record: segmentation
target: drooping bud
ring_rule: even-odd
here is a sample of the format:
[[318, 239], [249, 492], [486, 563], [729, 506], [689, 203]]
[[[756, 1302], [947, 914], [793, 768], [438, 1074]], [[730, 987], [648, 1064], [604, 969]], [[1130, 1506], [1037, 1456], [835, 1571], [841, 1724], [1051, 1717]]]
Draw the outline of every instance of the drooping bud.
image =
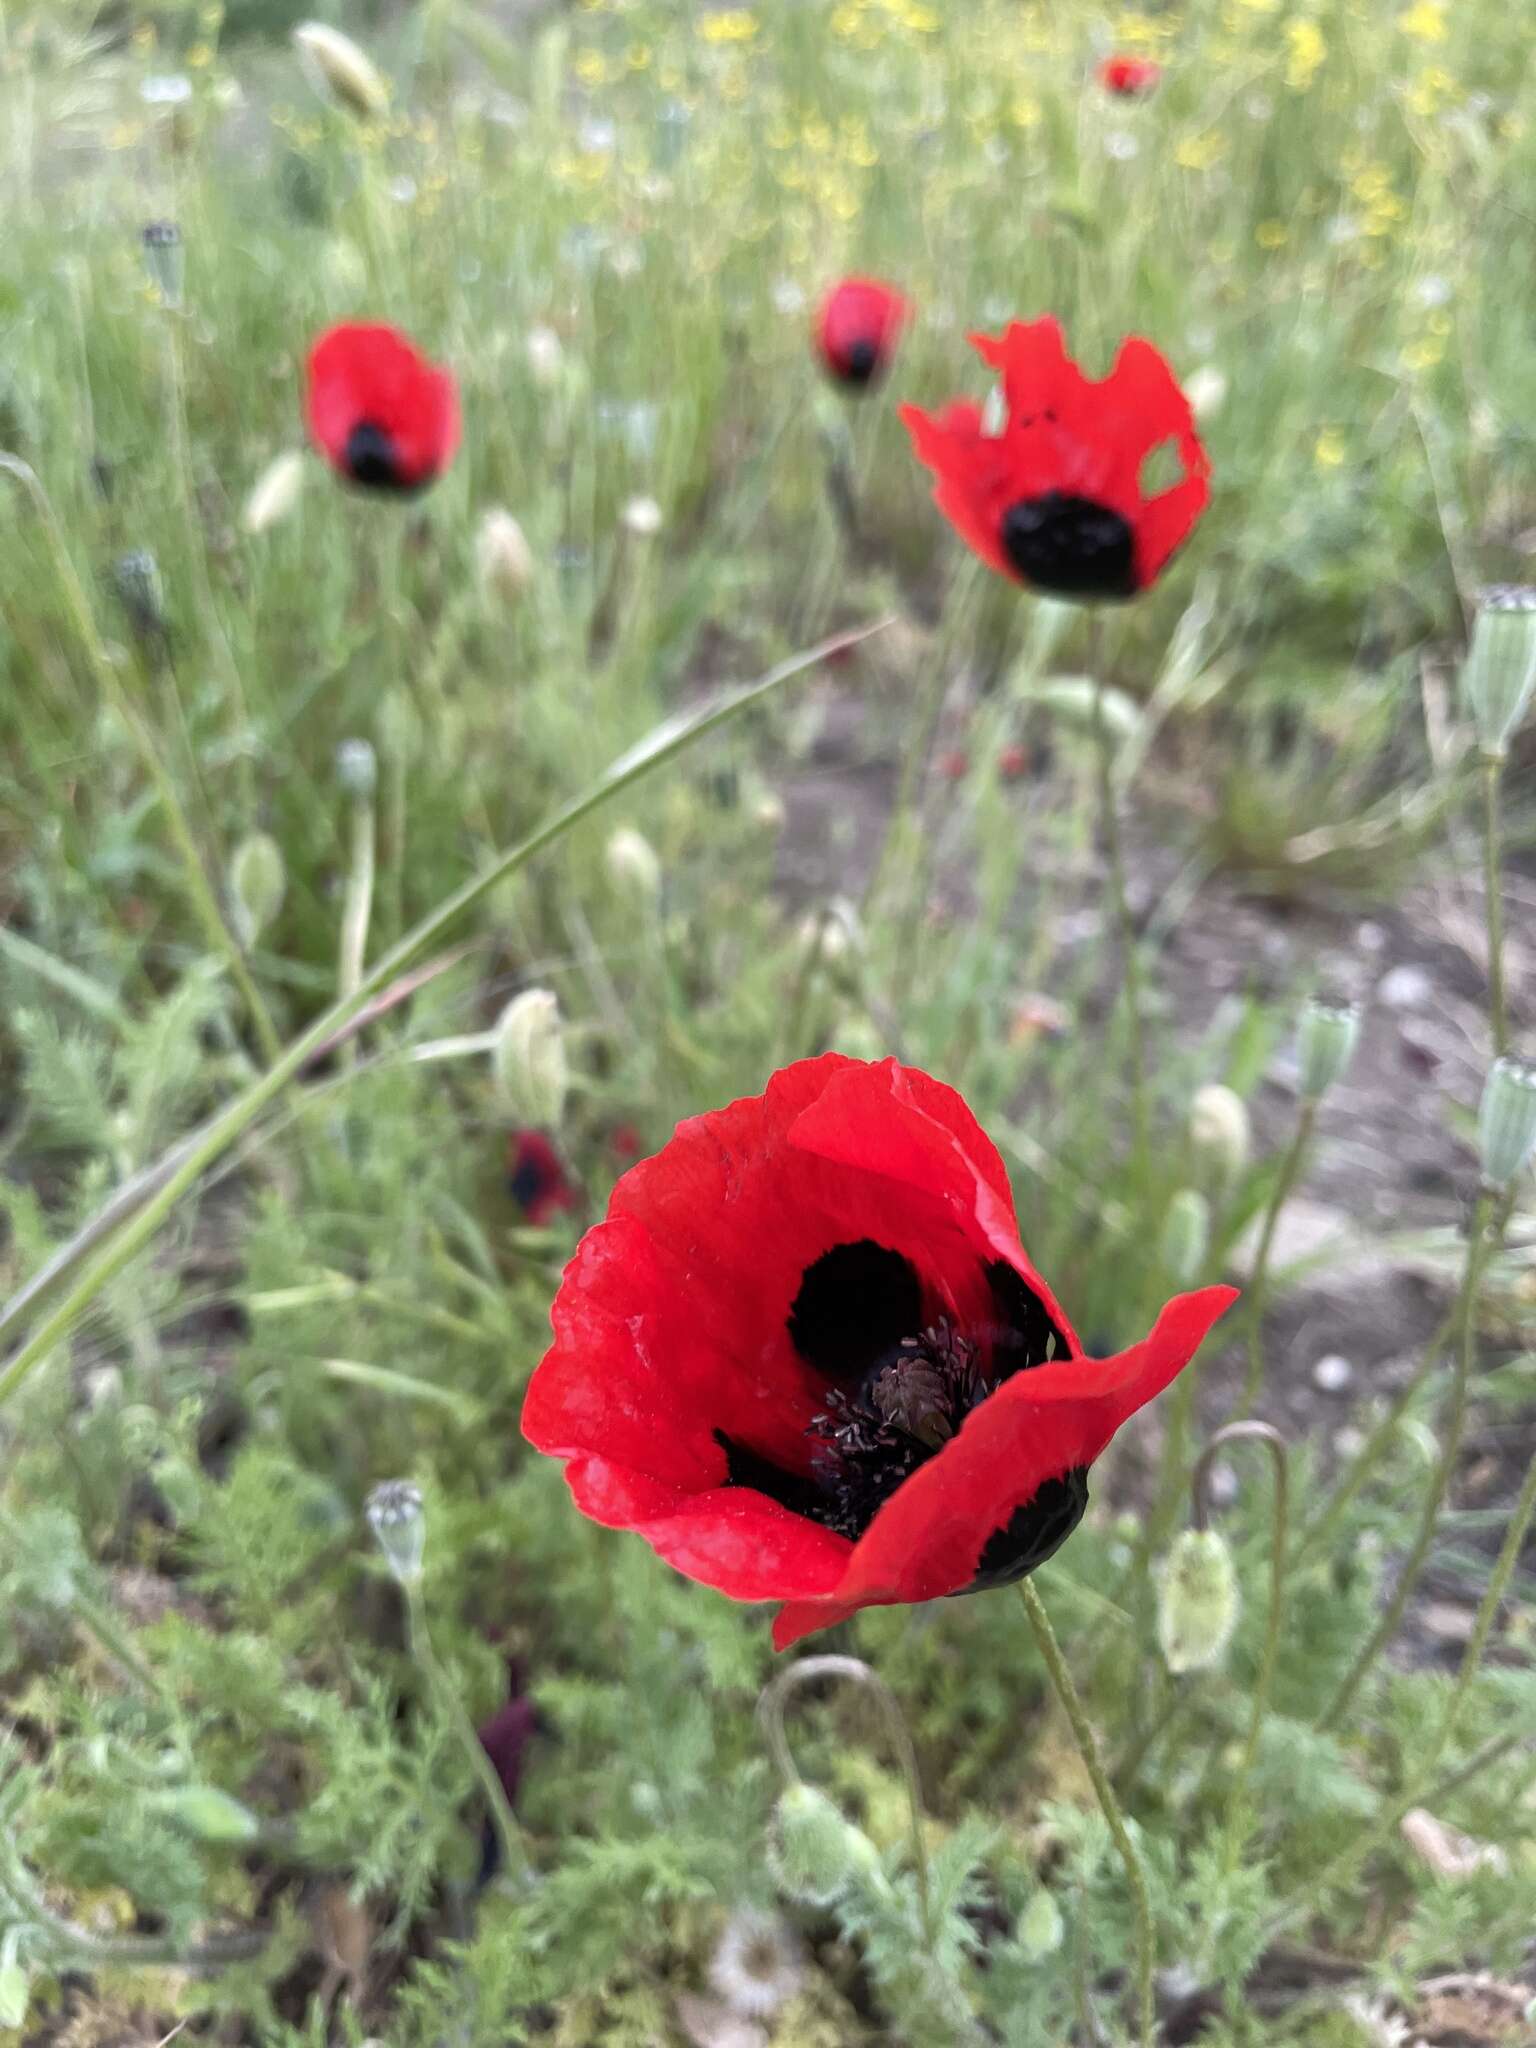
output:
[[1494, 1193], [1506, 1191], [1527, 1167], [1536, 1144], [1536, 1065], [1505, 1056], [1495, 1061], [1490, 1069], [1481, 1100], [1478, 1125], [1479, 1151], [1484, 1185]]
[[475, 542], [477, 572], [483, 591], [509, 605], [516, 604], [532, 584], [535, 572], [534, 556], [521, 525], [511, 512], [501, 507], [491, 507], [483, 514], [478, 527]]
[[635, 829], [625, 826], [615, 830], [608, 840], [605, 852], [605, 868], [616, 893], [639, 904], [654, 907], [660, 896], [662, 884], [662, 872], [659, 858], [648, 840]]
[[1211, 1219], [1209, 1202], [1199, 1191], [1186, 1188], [1178, 1191], [1169, 1203], [1162, 1238], [1162, 1263], [1169, 1284], [1180, 1289], [1193, 1285], [1203, 1268], [1209, 1249]]
[[1497, 586], [1482, 593], [1468, 654], [1461, 676], [1463, 696], [1483, 753], [1501, 759], [1536, 690], [1536, 587]]
[[532, 989], [521, 992], [506, 1005], [496, 1025], [492, 1061], [493, 1078], [507, 1111], [517, 1123], [547, 1129], [559, 1126], [570, 1082], [564, 1030], [557, 997], [547, 989]]
[[1305, 1101], [1316, 1104], [1342, 1076], [1351, 1061], [1359, 1035], [1360, 1013], [1354, 1005], [1332, 1004], [1311, 997], [1304, 1005], [1297, 1030], [1297, 1053], [1300, 1092]]
[[299, 451], [289, 450], [275, 457], [256, 480], [245, 502], [241, 516], [242, 527], [248, 535], [256, 537], [287, 519], [297, 506], [302, 490], [305, 472], [304, 459]]
[[152, 638], [164, 633], [166, 623], [164, 605], [164, 588], [157, 560], [150, 550], [140, 548], [125, 552], [113, 565], [112, 576], [117, 593], [129, 617], [134, 630], [141, 638]]
[[141, 231], [141, 245], [149, 278], [162, 304], [173, 311], [182, 305], [185, 262], [185, 254], [180, 229], [174, 221], [158, 220], [147, 224]]
[[879, 1868], [878, 1850], [863, 1832], [848, 1821], [832, 1800], [812, 1786], [797, 1782], [781, 1793], [772, 1818], [768, 1848], [769, 1865], [780, 1890], [791, 1899], [813, 1906], [825, 1906], [837, 1899], [860, 1872], [871, 1872]]
[[202, 1841], [212, 1844], [243, 1845], [254, 1841], [260, 1835], [260, 1823], [256, 1815], [240, 1802], [216, 1787], [194, 1784], [163, 1791], [154, 1796], [154, 1806], [178, 1827]]
[[377, 760], [374, 748], [366, 739], [350, 738], [338, 744], [335, 757], [338, 779], [345, 794], [357, 801], [371, 801], [377, 785]]
[[1176, 1674], [1208, 1668], [1220, 1659], [1232, 1635], [1240, 1610], [1240, 1595], [1231, 1555], [1225, 1540], [1217, 1531], [1188, 1529], [1178, 1537], [1167, 1559], [1158, 1586], [1157, 1637], [1169, 1671]]
[[1065, 1931], [1063, 1917], [1053, 1893], [1043, 1884], [1035, 1889], [1017, 1924], [1017, 1940], [1026, 1960], [1033, 1962], [1042, 1961], [1061, 1947]]
[[256, 831], [242, 840], [230, 859], [229, 886], [238, 934], [243, 945], [250, 946], [279, 913], [286, 892], [286, 869], [281, 849], [271, 835]]
[[1233, 1090], [1220, 1083], [1210, 1083], [1197, 1090], [1190, 1104], [1188, 1131], [1195, 1162], [1202, 1175], [1218, 1193], [1230, 1186], [1246, 1167], [1251, 1147], [1251, 1123], [1245, 1103]]
[[347, 112], [361, 119], [376, 119], [388, 109], [389, 88], [382, 74], [356, 42], [327, 24], [309, 20], [295, 26], [291, 36], [302, 65], [316, 90]]
[[415, 1584], [421, 1577], [426, 1531], [423, 1497], [418, 1486], [408, 1481], [388, 1481], [375, 1487], [368, 1498], [364, 1512], [394, 1577], [403, 1587]]

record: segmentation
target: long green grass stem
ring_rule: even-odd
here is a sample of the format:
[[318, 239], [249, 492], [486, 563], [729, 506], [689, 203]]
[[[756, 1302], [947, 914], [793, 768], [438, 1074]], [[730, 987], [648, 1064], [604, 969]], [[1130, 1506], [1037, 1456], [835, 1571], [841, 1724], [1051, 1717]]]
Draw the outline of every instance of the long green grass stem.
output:
[[1500, 812], [1503, 756], [1484, 752], [1482, 760], [1484, 894], [1488, 957], [1488, 984], [1493, 1056], [1501, 1057], [1508, 1051], [1508, 1027], [1504, 967], [1501, 837]]
[[1069, 1671], [1042, 1599], [1028, 1576], [1018, 1586], [1037, 1645], [1058, 1698], [1067, 1717], [1104, 1818], [1125, 1870], [1135, 1918], [1138, 2037], [1142, 2048], [1151, 2048], [1156, 2038], [1154, 1991], [1154, 1934], [1150, 1895], [1141, 1861], [1101, 1758], [1097, 1739]]
[[0, 1405], [12, 1395], [70, 1331], [79, 1315], [143, 1247], [202, 1173], [238, 1140], [309, 1059], [432, 944], [490, 892], [612, 798], [827, 657], [865, 639], [889, 622], [838, 634], [780, 664], [756, 682], [719, 694], [700, 709], [665, 721], [530, 834], [453, 891], [366, 972], [356, 992], [335, 1002], [286, 1048], [270, 1068], [173, 1154], [178, 1163], [157, 1182], [155, 1193], [130, 1211], [44, 1322], [0, 1370]]
[[1492, 1196], [1481, 1193], [1474, 1208], [1456, 1313], [1458, 1336], [1448, 1414], [1443, 1425], [1441, 1451], [1422, 1507], [1417, 1533], [1388, 1603], [1316, 1725], [1322, 1732], [1336, 1727], [1388, 1641], [1394, 1636], [1436, 1536], [1440, 1515], [1453, 1482], [1464, 1431], [1476, 1325], [1476, 1302], [1488, 1248]]
[[[1094, 675], [1093, 734], [1097, 764], [1100, 817], [1113, 908], [1122, 957], [1122, 991], [1127, 1018], [1135, 1157], [1145, 1163], [1150, 1143], [1150, 1122], [1139, 938], [1130, 909], [1119, 820], [1115, 768], [1115, 741], [1104, 712], [1104, 685], [1101, 675]], [[1102, 666], [1096, 655], [1095, 668]]]
[[[351, 844], [341, 929], [338, 972], [338, 995], [344, 1000], [351, 998], [362, 985], [374, 895], [376, 860], [376, 822], [373, 796], [359, 793], [350, 799], [351, 821]], [[355, 1065], [357, 1050], [356, 1039], [350, 1037], [342, 1048], [343, 1065]]]
[[1239, 1411], [1252, 1409], [1262, 1391], [1265, 1369], [1263, 1320], [1267, 1303], [1269, 1271], [1275, 1238], [1282, 1213], [1300, 1175], [1315, 1126], [1317, 1101], [1305, 1097], [1266, 1210], [1245, 1303], [1248, 1320], [1248, 1360], [1243, 1384], [1236, 1406]]
[[249, 969], [245, 955], [219, 907], [184, 807], [154, 739], [100, 643], [85, 590], [79, 580], [51, 502], [39, 478], [29, 465], [12, 455], [0, 453], [0, 469], [25, 489], [42, 526], [71, 618], [95, 681], [128, 730], [153, 784], [181, 863], [189, 899], [209, 945], [223, 958], [248, 1013], [265, 1060], [277, 1059], [283, 1042]]

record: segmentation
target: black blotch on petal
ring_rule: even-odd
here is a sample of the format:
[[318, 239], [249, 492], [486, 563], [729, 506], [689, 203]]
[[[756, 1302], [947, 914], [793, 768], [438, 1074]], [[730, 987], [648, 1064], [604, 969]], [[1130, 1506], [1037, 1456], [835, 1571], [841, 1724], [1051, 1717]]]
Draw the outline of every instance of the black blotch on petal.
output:
[[365, 419], [351, 430], [345, 447], [343, 461], [348, 475], [356, 482], [368, 488], [400, 490], [407, 487], [400, 474], [397, 453], [390, 433], [374, 422]]
[[1133, 529], [1120, 514], [1090, 499], [1054, 490], [1011, 505], [1003, 516], [1000, 536], [1005, 552], [1022, 577], [1035, 588], [1068, 596], [1126, 598], [1136, 591]]
[[922, 1287], [916, 1270], [904, 1256], [867, 1238], [833, 1247], [805, 1269], [787, 1321], [789, 1337], [802, 1358], [833, 1380], [856, 1385], [875, 1362], [922, 1327]]
[[975, 1577], [962, 1593], [991, 1590], [1015, 1583], [1049, 1560], [1079, 1525], [1088, 1501], [1087, 1467], [1075, 1467], [1062, 1477], [1046, 1481], [987, 1542], [979, 1558]]
[[529, 1151], [522, 1151], [508, 1171], [507, 1188], [512, 1199], [524, 1210], [532, 1208], [538, 1201], [558, 1181], [558, 1174], [549, 1164]]
[[998, 1324], [993, 1333], [992, 1376], [996, 1381], [1069, 1354], [1069, 1344], [1042, 1302], [1017, 1270], [1004, 1259], [988, 1262], [984, 1269], [996, 1311]]
[[862, 386], [871, 383], [879, 368], [881, 359], [879, 345], [871, 339], [861, 339], [844, 348], [840, 365], [840, 375], [849, 383]]
[[784, 1469], [717, 1429], [713, 1433], [727, 1460], [727, 1484], [749, 1488], [764, 1494], [793, 1513], [818, 1521], [826, 1520], [827, 1502], [823, 1490], [810, 1478]]

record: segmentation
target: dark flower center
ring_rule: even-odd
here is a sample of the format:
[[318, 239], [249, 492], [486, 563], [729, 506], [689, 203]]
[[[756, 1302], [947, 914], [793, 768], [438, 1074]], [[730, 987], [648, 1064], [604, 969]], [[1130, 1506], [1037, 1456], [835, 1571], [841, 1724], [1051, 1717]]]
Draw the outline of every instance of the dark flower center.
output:
[[358, 423], [349, 434], [343, 456], [344, 467], [355, 482], [371, 488], [400, 488], [403, 482], [393, 439], [385, 429], [373, 421], [365, 420]]
[[869, 384], [881, 363], [879, 345], [873, 340], [866, 338], [850, 343], [842, 352], [840, 372], [845, 381], [859, 385]]
[[1010, 561], [1027, 582], [1042, 590], [1068, 596], [1123, 598], [1135, 593], [1134, 538], [1131, 526], [1120, 514], [1090, 499], [1055, 490], [1014, 503], [1002, 516], [1001, 541]]

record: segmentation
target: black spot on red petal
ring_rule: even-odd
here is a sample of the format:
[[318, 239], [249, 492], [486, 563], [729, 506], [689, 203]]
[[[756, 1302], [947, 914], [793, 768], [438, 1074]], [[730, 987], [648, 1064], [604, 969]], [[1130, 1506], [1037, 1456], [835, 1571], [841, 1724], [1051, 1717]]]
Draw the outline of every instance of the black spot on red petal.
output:
[[837, 371], [844, 381], [857, 386], [867, 385], [874, 379], [881, 366], [881, 351], [878, 343], [870, 339], [861, 339], [849, 345], [843, 350]]
[[717, 1429], [713, 1433], [727, 1460], [727, 1484], [749, 1488], [765, 1495], [793, 1513], [817, 1521], [826, 1521], [828, 1503], [823, 1488], [813, 1479], [781, 1467]]
[[1090, 499], [1055, 490], [1014, 503], [1003, 515], [1000, 536], [1004, 551], [1021, 576], [1035, 588], [1065, 596], [1123, 598], [1135, 593], [1134, 538], [1131, 526], [1119, 513]]
[[997, 1314], [997, 1324], [993, 1333], [991, 1379], [997, 1383], [1018, 1371], [1030, 1369], [1071, 1353], [1066, 1337], [1022, 1275], [1004, 1259], [988, 1262], [984, 1269]]
[[400, 489], [407, 487], [400, 471], [399, 460], [393, 439], [386, 429], [372, 421], [365, 420], [358, 423], [349, 434], [343, 456], [343, 464], [349, 476], [356, 482], [369, 488]]
[[981, 1552], [975, 1577], [964, 1593], [995, 1589], [1019, 1581], [1053, 1556], [1081, 1522], [1088, 1500], [1087, 1467], [1075, 1467], [1062, 1477], [1049, 1480], [994, 1533]]
[[916, 1270], [904, 1256], [867, 1238], [833, 1247], [805, 1269], [787, 1321], [788, 1333], [800, 1357], [833, 1380], [848, 1383], [858, 1382], [875, 1362], [922, 1326], [922, 1287]]

